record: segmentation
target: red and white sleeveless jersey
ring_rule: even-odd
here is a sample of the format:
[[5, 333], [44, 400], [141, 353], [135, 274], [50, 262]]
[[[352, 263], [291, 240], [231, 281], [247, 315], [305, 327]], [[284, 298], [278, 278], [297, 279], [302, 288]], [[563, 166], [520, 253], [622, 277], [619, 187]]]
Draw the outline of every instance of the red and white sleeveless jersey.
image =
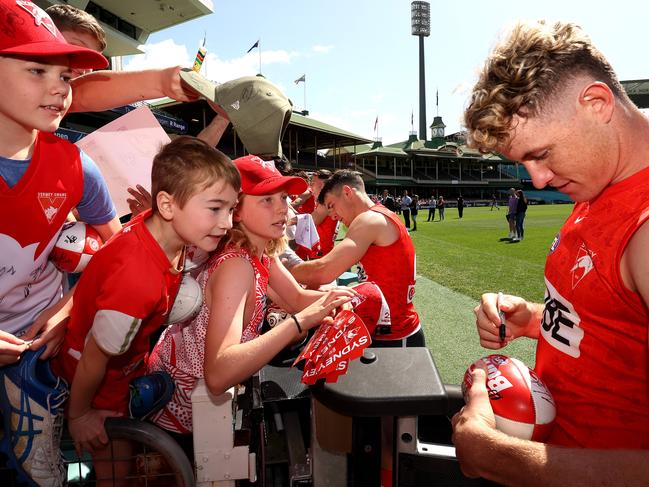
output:
[[0, 177], [0, 329], [15, 334], [20, 334], [27, 329], [41, 312], [56, 303], [61, 297], [62, 275], [48, 259], [51, 250], [55, 244], [63, 224], [69, 212], [81, 200], [83, 188], [83, 174], [79, 151], [75, 146], [49, 133], [38, 133], [32, 157], [26, 172], [12, 189]]
[[359, 263], [359, 281], [373, 281], [379, 286], [389, 305], [392, 325], [389, 333], [374, 337], [379, 340], [393, 340], [405, 338], [419, 329], [419, 317], [412, 302], [415, 293], [416, 271], [416, 259], [414, 247], [411, 239], [405, 227], [397, 215], [379, 203], [370, 209], [385, 216], [399, 229], [399, 240], [388, 246], [371, 245]]
[[622, 281], [619, 263], [632, 234], [649, 218], [649, 168], [625, 180], [609, 187], [591, 202], [577, 204], [552, 244], [545, 268], [546, 291], [545, 305], [537, 351], [536, 371], [553, 394], [557, 408], [556, 426], [547, 442], [560, 445], [593, 448], [649, 448], [648, 333], [649, 313], [640, 296], [628, 290]]

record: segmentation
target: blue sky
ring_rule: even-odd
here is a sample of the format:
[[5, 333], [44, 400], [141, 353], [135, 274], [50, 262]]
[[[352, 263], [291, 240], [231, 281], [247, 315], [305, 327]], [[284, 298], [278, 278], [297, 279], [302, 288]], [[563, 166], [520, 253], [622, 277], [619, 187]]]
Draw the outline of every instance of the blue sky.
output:
[[[378, 136], [387, 144], [406, 139], [411, 128], [411, 113], [414, 109], [414, 130], [418, 130], [418, 39], [410, 34], [410, 0], [213, 0], [215, 13], [151, 35], [145, 47], [146, 54], [125, 58], [125, 69], [167, 66], [173, 64], [190, 66], [206, 31], [208, 54], [201, 74], [220, 83], [241, 76], [257, 74], [259, 67], [259, 50], [245, 53], [260, 38], [262, 72], [268, 79], [280, 86], [299, 110], [305, 105], [304, 86], [293, 81], [306, 74], [306, 106], [311, 116], [371, 139], [375, 137], [374, 124], [378, 115]], [[436, 114], [435, 93], [439, 90], [439, 112], [447, 126], [446, 134], [460, 130], [462, 113], [477, 71], [501, 32], [519, 19], [571, 20], [580, 24], [609, 59], [622, 80], [649, 78], [647, 8], [642, 1], [613, 2], [600, 0], [490, 0], [431, 2], [431, 35], [425, 40], [428, 127]]]

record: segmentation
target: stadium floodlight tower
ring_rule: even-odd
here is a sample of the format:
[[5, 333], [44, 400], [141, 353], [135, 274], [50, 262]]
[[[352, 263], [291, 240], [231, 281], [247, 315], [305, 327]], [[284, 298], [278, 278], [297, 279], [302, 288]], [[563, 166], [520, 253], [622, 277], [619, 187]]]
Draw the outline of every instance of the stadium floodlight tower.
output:
[[430, 36], [430, 3], [423, 1], [413, 1], [411, 4], [411, 34], [419, 37], [419, 139], [425, 141], [427, 136], [426, 117], [425, 77], [424, 37]]

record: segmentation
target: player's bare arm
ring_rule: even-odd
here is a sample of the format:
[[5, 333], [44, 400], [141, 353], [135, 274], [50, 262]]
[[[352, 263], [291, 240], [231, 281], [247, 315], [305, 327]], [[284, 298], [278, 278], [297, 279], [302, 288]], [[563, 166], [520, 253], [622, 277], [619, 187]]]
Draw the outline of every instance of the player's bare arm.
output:
[[649, 257], [646, 250], [649, 243], [649, 221], [643, 224], [634, 234], [626, 248], [620, 263], [620, 267], [622, 278], [626, 286], [632, 291], [640, 295], [646, 306], [649, 306]]
[[524, 485], [534, 487], [559, 487], [567, 485], [636, 486], [646, 485], [649, 474], [649, 452], [642, 450], [604, 450], [565, 448], [515, 438], [496, 430], [486, 388], [484, 371], [476, 368], [473, 384], [469, 393], [467, 405], [453, 417], [453, 439], [463, 472], [470, 477], [482, 477], [503, 485]]
[[[322, 258], [302, 263], [291, 268], [291, 272], [297, 281], [312, 287], [331, 282], [359, 261], [365, 254], [370, 245], [374, 244], [381, 245], [390, 245], [382, 242], [381, 233], [385, 233], [387, 225], [393, 226], [387, 222], [384, 216], [367, 211], [357, 216], [351, 224], [343, 241], [334, 247], [332, 251]], [[398, 239], [398, 231], [395, 227], [396, 237]]]

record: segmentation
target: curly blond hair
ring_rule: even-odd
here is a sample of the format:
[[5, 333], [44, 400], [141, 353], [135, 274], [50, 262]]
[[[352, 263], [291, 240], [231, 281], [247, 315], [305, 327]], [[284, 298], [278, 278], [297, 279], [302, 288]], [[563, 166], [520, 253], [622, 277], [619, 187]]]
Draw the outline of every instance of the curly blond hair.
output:
[[595, 48], [590, 39], [577, 24], [557, 21], [553, 26], [539, 21], [532, 23], [518, 23], [501, 43], [495, 47], [486, 62], [473, 89], [469, 105], [464, 112], [464, 120], [468, 133], [468, 143], [483, 153], [495, 152], [496, 148], [507, 145], [513, 126], [514, 116], [533, 117], [549, 106], [553, 96], [570, 80], [582, 75], [587, 75], [608, 85], [618, 99], [628, 101], [627, 96], [611, 66], [600, 51]]

